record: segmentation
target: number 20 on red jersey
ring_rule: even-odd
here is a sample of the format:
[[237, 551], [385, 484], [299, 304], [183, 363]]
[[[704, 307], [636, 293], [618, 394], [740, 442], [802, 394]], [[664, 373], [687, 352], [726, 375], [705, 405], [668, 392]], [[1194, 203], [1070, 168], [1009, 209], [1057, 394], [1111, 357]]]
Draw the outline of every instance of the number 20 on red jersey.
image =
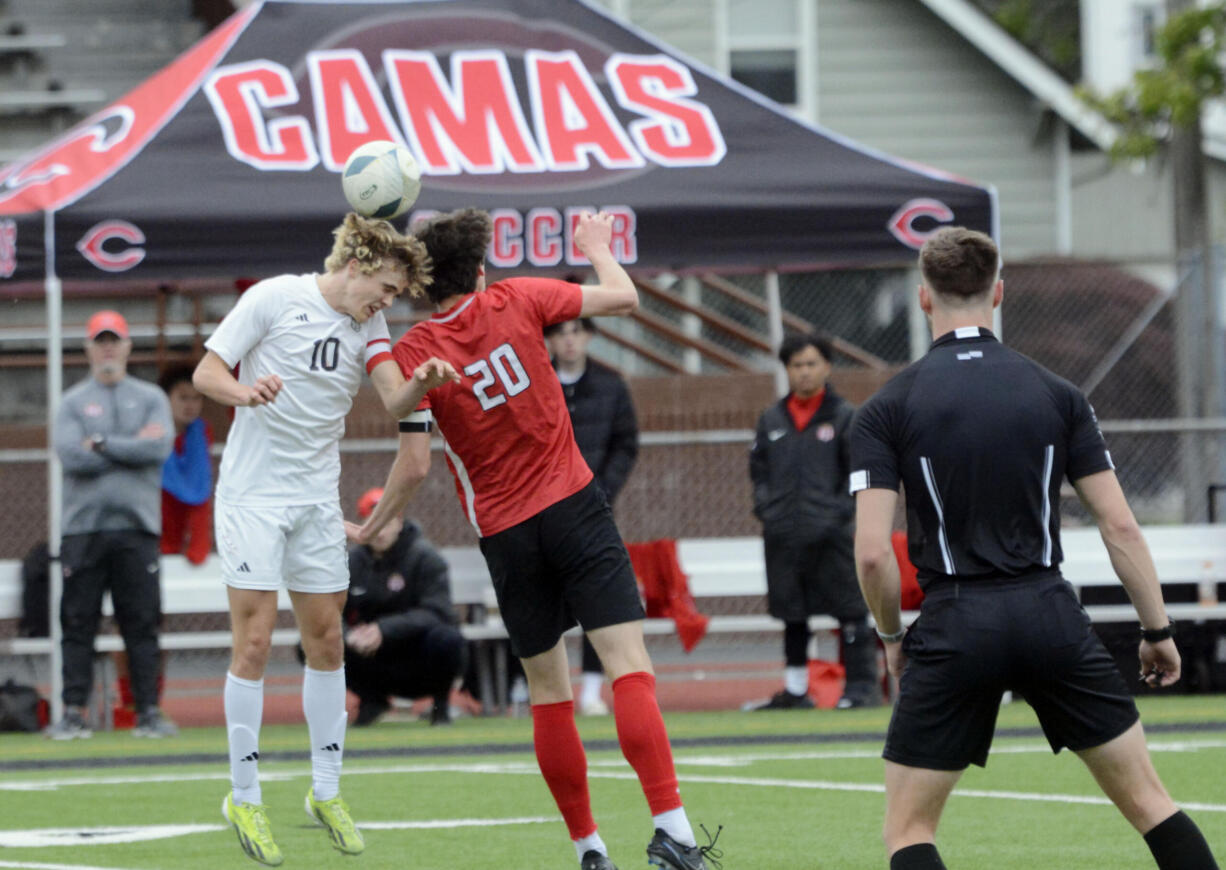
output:
[[463, 373], [474, 378], [473, 390], [483, 410], [489, 410], [506, 402], [509, 397], [517, 395], [527, 389], [531, 384], [530, 378], [510, 343], [504, 343], [493, 350], [487, 359], [480, 359], [464, 367]]

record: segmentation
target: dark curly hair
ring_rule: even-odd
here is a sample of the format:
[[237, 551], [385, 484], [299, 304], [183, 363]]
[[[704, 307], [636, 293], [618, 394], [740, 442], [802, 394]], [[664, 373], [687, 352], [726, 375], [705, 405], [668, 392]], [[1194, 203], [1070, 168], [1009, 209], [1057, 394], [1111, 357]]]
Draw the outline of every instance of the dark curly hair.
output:
[[435, 216], [413, 227], [413, 235], [423, 243], [433, 264], [433, 283], [426, 288], [427, 297], [437, 305], [452, 296], [470, 293], [476, 288], [479, 270], [484, 263], [492, 232], [490, 218], [486, 212], [471, 207]]

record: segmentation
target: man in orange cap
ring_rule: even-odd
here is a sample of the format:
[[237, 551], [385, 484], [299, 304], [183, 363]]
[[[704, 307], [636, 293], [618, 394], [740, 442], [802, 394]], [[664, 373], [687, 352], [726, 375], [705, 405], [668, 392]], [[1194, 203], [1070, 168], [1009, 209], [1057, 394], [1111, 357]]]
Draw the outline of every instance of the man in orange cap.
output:
[[175, 726], [159, 713], [157, 682], [159, 666], [158, 623], [160, 615], [159, 540], [161, 529], [161, 468], [172, 448], [174, 429], [168, 400], [159, 388], [127, 375], [127, 362], [132, 348], [127, 322], [117, 311], [97, 311], [87, 322], [85, 348], [91, 374], [64, 394], [56, 419], [54, 445], [63, 467], [63, 534], [61, 546], [64, 580], [61, 614], [62, 628], [64, 717], [46, 732], [55, 740], [91, 736], [85, 714], [92, 685], [93, 645], [100, 617], [103, 593], [109, 590], [129, 658], [132, 690], [138, 714], [134, 736], [161, 737], [176, 734]]
[[[448, 699], [453, 682], [463, 669], [464, 643], [452, 605], [447, 564], [412, 520], [385, 524], [369, 545], [356, 545], [349, 549], [350, 587], [343, 615], [345, 643], [345, 675], [348, 689], [358, 695], [360, 704], [355, 726], [371, 724], [389, 708], [388, 696], [412, 698], [431, 696], [434, 700], [430, 724], [449, 724]], [[366, 520], [384, 493], [381, 488], [371, 488], [356, 503], [359, 516]]]

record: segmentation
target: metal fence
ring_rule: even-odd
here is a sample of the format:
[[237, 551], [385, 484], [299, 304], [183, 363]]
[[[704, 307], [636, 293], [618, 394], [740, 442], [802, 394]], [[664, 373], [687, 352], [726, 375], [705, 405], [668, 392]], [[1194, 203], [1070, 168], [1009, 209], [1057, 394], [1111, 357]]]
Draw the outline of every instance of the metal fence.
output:
[[[1180, 293], [1191, 292], [1196, 270], [1181, 270], [1172, 263], [1127, 264], [1035, 262], [1007, 265], [1003, 325], [1005, 342], [1080, 386], [1094, 403], [1124, 488], [1142, 523], [1204, 522], [1211, 508], [1210, 485], [1226, 483], [1226, 422], [1219, 412], [1180, 416], [1180, 347], [1188, 327], [1175, 315]], [[626, 540], [756, 535], [760, 528], [752, 515], [747, 460], [752, 420], [772, 399], [768, 378], [738, 400], [744, 407], [725, 413], [694, 405], [683, 415], [649, 414], [644, 419], [668, 419], [669, 431], [645, 430], [639, 460], [616, 505], [616, 518]], [[782, 274], [776, 277], [785, 314], [815, 325], [895, 370], [926, 350], [930, 336], [915, 303], [916, 270], [903, 268]], [[0, 559], [18, 559], [46, 535], [47, 489], [44, 448], [0, 449]], [[767, 275], [730, 275], [716, 278], [656, 276], [656, 285], [759, 336], [767, 335]], [[476, 543], [443, 462], [438, 461], [410, 511], [439, 546], [462, 546]], [[383, 481], [396, 445], [375, 427], [350, 429], [357, 437], [343, 442], [341, 499], [349, 515], [360, 492]], [[644, 309], [683, 333], [740, 357], [744, 368], [764, 374], [778, 367], [771, 353], [710, 320], [645, 297]], [[630, 320], [617, 320], [605, 329], [623, 331], [693, 374], [718, 374], [728, 370], [707, 355]], [[703, 661], [776, 660], [776, 639], [730, 636], [704, 648]], [[619, 366], [632, 380], [670, 372], [604, 336], [593, 345], [593, 352]], [[174, 666], [179, 676], [215, 676], [223, 664], [217, 653], [177, 653]], [[764, 610], [760, 597], [704, 603], [727, 614]], [[1069, 486], [1061, 507], [1068, 526], [1089, 522]], [[172, 627], [181, 630], [219, 628], [218, 617], [181, 616]], [[1222, 348], [1207, 347], [1199, 376], [1212, 384], [1212, 368]], [[677, 655], [674, 642], [654, 641], [655, 653], [667, 659]], [[759, 305], [748, 305], [718, 287], [722, 281]], [[15, 633], [12, 623], [0, 625], [0, 636]], [[31, 406], [26, 414], [36, 423], [41, 410]], [[851, 358], [839, 356], [843, 375]], [[676, 392], [687, 392], [683, 375]], [[1226, 495], [1218, 494], [1220, 515]], [[280, 663], [292, 671], [292, 658]]]
[[[1199, 279], [1197, 271], [1168, 262], [1129, 264], [1036, 261], [1006, 265], [1003, 323], [1005, 342], [1080, 386], [1090, 397], [1108, 438], [1124, 486], [1141, 516], [1151, 522], [1199, 521], [1208, 516], [1208, 485], [1226, 482], [1221, 413], [1181, 416], [1178, 350], [1188, 337], [1176, 335], [1175, 301]], [[641, 458], [618, 507], [619, 519], [629, 539], [752, 533], [743, 443], [686, 443], [683, 437], [648, 432]], [[925, 351], [929, 337], [914, 300], [918, 276], [914, 269], [898, 268], [780, 274], [777, 281], [785, 314], [806, 321], [896, 368]], [[16, 558], [45, 535], [46, 483], [40, 450], [0, 450], [0, 558]], [[746, 297], [765, 302], [767, 277], [749, 274], [711, 278], [655, 276], [655, 285], [761, 337], [767, 333], [766, 315], [719, 291], [718, 282], [730, 284]], [[770, 354], [692, 315], [644, 296], [644, 308], [686, 332], [738, 355], [750, 370], [769, 373], [779, 366]], [[430, 503], [431, 534], [442, 544], [460, 544], [470, 537], [440, 463], [420, 503]], [[388, 458], [349, 442], [342, 484], [344, 499], [381, 480]], [[598, 337], [594, 352], [617, 363], [629, 377], [659, 375], [662, 371], [613, 342]], [[689, 351], [626, 319], [608, 319], [601, 327], [642, 333], [644, 344], [656, 340], [660, 351], [685, 361]], [[738, 426], [749, 426], [770, 395], [746, 397]], [[699, 429], [714, 425], [699, 409], [690, 409], [691, 422], [667, 423], [668, 428]], [[701, 354], [690, 353], [690, 370], [699, 374], [725, 371]], [[39, 423], [43, 409], [26, 402], [24, 422]], [[0, 383], [29, 372], [28, 364], [19, 369], [0, 368]], [[178, 342], [195, 343], [196, 336], [155, 339], [173, 352]], [[77, 369], [65, 379], [70, 382], [84, 373]], [[1185, 474], [1191, 456], [1196, 475]]]

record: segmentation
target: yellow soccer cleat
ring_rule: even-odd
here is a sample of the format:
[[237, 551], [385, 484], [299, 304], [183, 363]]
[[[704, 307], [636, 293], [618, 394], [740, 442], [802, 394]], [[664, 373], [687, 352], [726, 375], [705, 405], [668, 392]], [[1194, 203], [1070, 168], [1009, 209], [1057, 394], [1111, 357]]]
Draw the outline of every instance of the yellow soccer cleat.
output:
[[280, 866], [284, 859], [281, 851], [273, 839], [271, 828], [264, 806], [247, 803], [234, 804], [232, 792], [227, 794], [222, 806], [223, 817], [233, 826], [243, 851], [254, 860], [269, 866]]
[[355, 855], [362, 853], [365, 847], [363, 837], [354, 824], [348, 808], [342, 798], [338, 796], [326, 801], [316, 801], [313, 788], [306, 795], [305, 807], [307, 814], [324, 826], [328, 832], [334, 848], [346, 854]]

